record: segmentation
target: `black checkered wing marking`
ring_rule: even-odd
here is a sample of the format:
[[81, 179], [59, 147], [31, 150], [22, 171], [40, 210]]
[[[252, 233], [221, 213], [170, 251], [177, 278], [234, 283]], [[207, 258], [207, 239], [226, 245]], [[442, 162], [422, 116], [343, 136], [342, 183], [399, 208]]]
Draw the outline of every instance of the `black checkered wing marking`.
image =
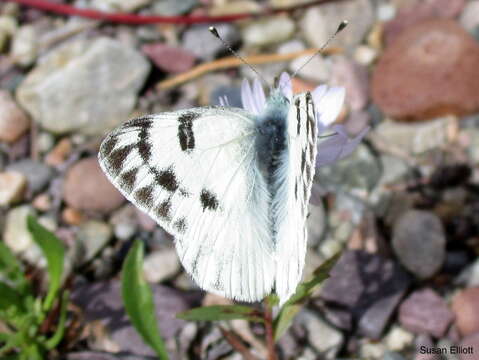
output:
[[309, 201], [315, 169], [315, 162], [317, 150], [317, 129], [315, 118], [313, 101], [310, 92], [296, 95], [292, 100], [287, 121], [287, 139], [288, 145], [287, 156], [278, 175], [283, 178], [277, 182], [283, 184], [284, 188], [275, 195], [281, 198], [273, 199], [276, 206], [275, 210], [276, 254], [278, 261], [276, 271], [275, 287], [280, 299], [287, 299], [293, 294], [301, 278], [307, 244], [306, 221]]
[[247, 301], [259, 300], [271, 291], [274, 280], [273, 246], [268, 214], [269, 195], [263, 178], [257, 170], [255, 147], [256, 128], [248, 113], [239, 109], [216, 107], [210, 107], [158, 114], [129, 121], [106, 137], [100, 148], [99, 160], [104, 172], [125, 197], [153, 218], [163, 227], [175, 236], [175, 244], [180, 258], [186, 270], [203, 289], [229, 297]]

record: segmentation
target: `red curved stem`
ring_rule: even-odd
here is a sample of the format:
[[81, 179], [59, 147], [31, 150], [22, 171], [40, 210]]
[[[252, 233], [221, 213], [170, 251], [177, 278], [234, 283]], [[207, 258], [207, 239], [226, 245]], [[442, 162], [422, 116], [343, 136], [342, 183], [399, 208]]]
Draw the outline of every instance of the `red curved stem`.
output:
[[140, 15], [125, 13], [109, 13], [88, 9], [77, 8], [66, 4], [55, 3], [45, 0], [4, 0], [59, 14], [84, 17], [93, 19], [126, 24], [138, 25], [143, 24], [164, 23], [185, 24], [202, 23], [225, 22], [229, 22], [256, 16], [267, 16], [309, 7], [323, 3], [334, 1], [335, 0], [318, 0], [294, 6], [272, 9], [267, 9], [261, 13], [244, 13], [231, 15], [215, 16], [158, 16]]

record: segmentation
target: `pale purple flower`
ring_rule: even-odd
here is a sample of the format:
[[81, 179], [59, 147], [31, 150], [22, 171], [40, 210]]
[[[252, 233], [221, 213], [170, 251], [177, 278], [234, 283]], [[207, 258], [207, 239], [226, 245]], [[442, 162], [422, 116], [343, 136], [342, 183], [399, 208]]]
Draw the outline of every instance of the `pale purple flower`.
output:
[[[364, 128], [355, 138], [350, 138], [342, 125], [332, 124], [339, 114], [345, 97], [345, 89], [341, 87], [328, 87], [322, 84], [311, 92], [315, 106], [316, 121], [319, 132], [319, 137], [325, 139], [318, 142], [318, 153], [315, 166], [319, 167], [331, 164], [349, 155], [353, 152], [369, 130], [369, 127]], [[241, 96], [244, 109], [256, 115], [260, 114], [266, 108], [266, 97], [260, 82], [256, 78], [253, 82], [253, 87], [246, 78], [242, 83], [241, 92]], [[291, 79], [287, 73], [283, 72], [280, 77], [278, 87], [284, 96], [291, 101], [293, 95]], [[222, 106], [228, 106], [228, 99], [225, 97], [219, 99]]]

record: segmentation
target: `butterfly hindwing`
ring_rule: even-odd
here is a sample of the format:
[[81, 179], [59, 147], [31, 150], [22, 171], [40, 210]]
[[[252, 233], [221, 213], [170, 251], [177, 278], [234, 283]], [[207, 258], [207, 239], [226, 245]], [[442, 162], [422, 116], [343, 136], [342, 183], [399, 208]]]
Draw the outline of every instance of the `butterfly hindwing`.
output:
[[279, 191], [273, 196], [273, 206], [275, 230], [276, 257], [278, 261], [276, 269], [275, 288], [282, 303], [293, 294], [301, 278], [304, 265], [307, 244], [306, 221], [308, 206], [315, 169], [315, 161], [317, 150], [317, 126], [315, 121], [314, 106], [310, 92], [296, 95], [292, 100], [287, 118], [287, 149], [282, 156], [281, 163], [275, 174], [275, 180], [280, 184]]
[[258, 171], [257, 156], [254, 146], [255, 124], [247, 112], [234, 108], [211, 107], [164, 113], [131, 120], [108, 135], [102, 144], [99, 155], [100, 164], [111, 181], [125, 197], [157, 221], [161, 226], [174, 235], [179, 258], [187, 271], [203, 289], [231, 298], [248, 301], [260, 300], [271, 291], [274, 281], [273, 247], [270, 220], [268, 215], [270, 198], [265, 181]]

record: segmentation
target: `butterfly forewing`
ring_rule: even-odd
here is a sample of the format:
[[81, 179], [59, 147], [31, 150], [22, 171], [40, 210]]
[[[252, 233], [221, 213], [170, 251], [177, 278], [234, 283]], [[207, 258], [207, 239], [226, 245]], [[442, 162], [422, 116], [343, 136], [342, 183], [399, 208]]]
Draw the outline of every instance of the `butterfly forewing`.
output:
[[164, 113], [131, 120], [110, 134], [101, 145], [99, 156], [100, 164], [111, 181], [125, 197], [150, 216], [175, 237], [175, 243], [180, 260], [187, 271], [203, 289], [228, 297], [246, 301], [260, 300], [271, 291], [274, 281], [273, 245], [269, 214], [270, 196], [263, 178], [257, 170], [257, 156], [254, 146], [254, 140], [256, 128], [248, 113], [240, 109], [211, 107]]
[[304, 262], [307, 243], [306, 224], [307, 211], [315, 169], [315, 161], [317, 150], [317, 128], [315, 120], [313, 101], [310, 92], [297, 95], [292, 99], [287, 119], [287, 149], [282, 156], [281, 163], [275, 174], [275, 179], [279, 185], [279, 191], [273, 196], [273, 212], [277, 263], [275, 285], [276, 290], [282, 304], [293, 294], [301, 278]]

